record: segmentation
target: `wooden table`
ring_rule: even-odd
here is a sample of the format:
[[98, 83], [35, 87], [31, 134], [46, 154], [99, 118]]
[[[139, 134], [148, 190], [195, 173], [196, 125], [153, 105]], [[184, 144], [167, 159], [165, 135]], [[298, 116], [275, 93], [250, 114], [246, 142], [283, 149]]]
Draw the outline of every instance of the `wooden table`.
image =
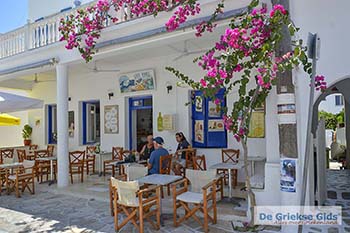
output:
[[232, 196], [232, 178], [231, 171], [234, 170], [238, 170], [244, 167], [244, 163], [240, 161], [236, 163], [220, 163], [212, 165], [209, 169], [226, 169], [228, 170], [229, 182], [229, 197], [231, 200]]
[[49, 186], [53, 184], [54, 183], [53, 172], [53, 162], [56, 161], [57, 161], [57, 157], [45, 157], [41, 158], [38, 158], [35, 160], [40, 161], [50, 161], [50, 177]]
[[4, 164], [0, 164], [0, 169], [10, 170], [11, 169], [15, 169], [23, 166], [23, 163], [16, 162], [14, 163]]

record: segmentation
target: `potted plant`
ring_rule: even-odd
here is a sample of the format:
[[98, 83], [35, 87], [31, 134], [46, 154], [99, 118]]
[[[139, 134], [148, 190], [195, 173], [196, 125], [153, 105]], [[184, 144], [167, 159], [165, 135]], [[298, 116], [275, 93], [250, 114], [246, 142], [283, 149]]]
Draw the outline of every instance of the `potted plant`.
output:
[[31, 143], [31, 138], [30, 140], [32, 133], [32, 127], [30, 125], [26, 124], [25, 126], [24, 124], [24, 127], [22, 131], [22, 136], [24, 140], [24, 144], [25, 146], [29, 146]]

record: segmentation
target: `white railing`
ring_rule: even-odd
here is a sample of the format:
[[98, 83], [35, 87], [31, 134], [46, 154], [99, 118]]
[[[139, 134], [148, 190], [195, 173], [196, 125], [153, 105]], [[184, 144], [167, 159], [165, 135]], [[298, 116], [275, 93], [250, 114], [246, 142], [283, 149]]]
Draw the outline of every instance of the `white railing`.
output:
[[[58, 42], [60, 39], [61, 35], [59, 31], [60, 21], [61, 18], [67, 17], [78, 9], [83, 8], [94, 5], [98, 1], [93, 1], [93, 2], [83, 5], [78, 8], [74, 8], [70, 10], [49, 16], [37, 21], [38, 22], [29, 23], [22, 27], [4, 34], [0, 34], [0, 59], [4, 58], [24, 52], [30, 50], [42, 47]], [[123, 22], [131, 19], [135, 17], [130, 13], [130, 6], [126, 6], [118, 12], [112, 13], [120, 19], [118, 22]], [[105, 25], [109, 27], [110, 22], [106, 21]], [[170, 5], [173, 0], [168, 0]]]

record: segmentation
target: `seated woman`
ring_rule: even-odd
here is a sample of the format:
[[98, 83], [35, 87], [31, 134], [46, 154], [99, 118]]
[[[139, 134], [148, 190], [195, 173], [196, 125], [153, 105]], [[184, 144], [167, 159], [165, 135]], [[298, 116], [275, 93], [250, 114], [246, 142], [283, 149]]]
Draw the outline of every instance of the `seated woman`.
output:
[[147, 143], [145, 144], [140, 152], [140, 160], [145, 160], [149, 159], [151, 154], [154, 150], [153, 139], [153, 135], [148, 135], [147, 138]]
[[182, 132], [178, 132], [180, 133], [176, 133], [176, 140], [178, 143], [177, 152], [176, 150], [175, 156], [176, 154], [176, 159], [173, 164], [172, 166], [173, 172], [177, 175], [182, 175], [183, 167], [184, 169], [186, 159], [185, 156], [186, 156], [185, 152], [182, 152], [181, 150], [190, 148], [191, 147], [189, 143], [186, 138]]

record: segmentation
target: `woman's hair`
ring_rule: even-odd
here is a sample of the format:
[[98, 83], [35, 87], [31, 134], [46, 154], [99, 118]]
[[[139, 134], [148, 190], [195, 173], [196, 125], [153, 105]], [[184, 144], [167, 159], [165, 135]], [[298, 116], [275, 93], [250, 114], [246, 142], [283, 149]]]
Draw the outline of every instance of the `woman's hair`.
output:
[[176, 132], [176, 136], [179, 136], [181, 139], [181, 141], [187, 141], [187, 140], [183, 133], [182, 132], [178, 132], [177, 134]]

